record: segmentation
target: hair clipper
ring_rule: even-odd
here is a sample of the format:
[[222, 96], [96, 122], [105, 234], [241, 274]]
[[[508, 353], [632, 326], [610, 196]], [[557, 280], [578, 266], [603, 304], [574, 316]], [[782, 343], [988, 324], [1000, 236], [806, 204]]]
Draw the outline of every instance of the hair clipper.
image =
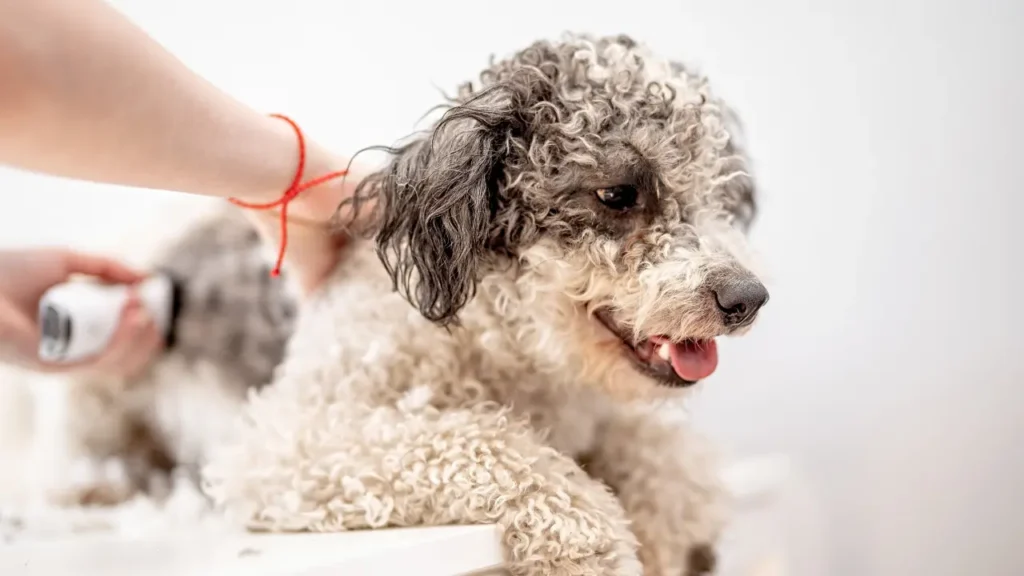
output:
[[40, 331], [38, 355], [42, 361], [57, 363], [73, 363], [87, 359], [105, 350], [116, 331], [130, 290], [136, 290], [142, 304], [154, 320], [158, 328], [164, 336], [167, 348], [174, 345], [176, 321], [182, 305], [182, 285], [168, 274], [158, 273], [135, 286], [102, 284], [88, 281], [72, 281], [52, 287], [40, 299], [38, 310]]

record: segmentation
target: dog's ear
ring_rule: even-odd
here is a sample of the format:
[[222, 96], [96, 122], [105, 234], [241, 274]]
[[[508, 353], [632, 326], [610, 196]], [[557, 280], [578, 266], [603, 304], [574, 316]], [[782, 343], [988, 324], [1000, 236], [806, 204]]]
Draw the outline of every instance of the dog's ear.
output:
[[428, 135], [391, 151], [395, 156], [388, 166], [361, 182], [355, 197], [374, 199], [377, 253], [398, 290], [428, 319], [442, 325], [455, 324], [457, 314], [474, 295], [481, 262], [489, 249], [489, 239], [499, 203], [500, 188], [504, 174], [504, 157], [516, 130], [511, 113], [515, 105], [507, 89], [496, 85], [448, 110]]

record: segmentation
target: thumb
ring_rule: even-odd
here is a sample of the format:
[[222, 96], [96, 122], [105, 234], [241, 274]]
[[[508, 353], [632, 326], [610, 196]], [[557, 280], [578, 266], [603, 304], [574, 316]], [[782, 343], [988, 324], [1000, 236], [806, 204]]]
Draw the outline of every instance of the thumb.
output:
[[137, 283], [145, 279], [146, 274], [125, 265], [113, 259], [76, 252], [71, 252], [66, 255], [66, 266], [69, 274], [82, 274], [96, 277], [108, 283], [129, 284]]

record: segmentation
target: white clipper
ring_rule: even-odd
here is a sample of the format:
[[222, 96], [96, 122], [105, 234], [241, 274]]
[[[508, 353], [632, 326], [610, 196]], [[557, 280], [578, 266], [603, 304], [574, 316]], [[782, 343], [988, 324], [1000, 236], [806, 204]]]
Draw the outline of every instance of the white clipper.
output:
[[[38, 310], [40, 327], [39, 358], [45, 362], [68, 363], [82, 361], [98, 354], [106, 348], [115, 332], [128, 294], [129, 285], [106, 285], [88, 281], [72, 281], [50, 288], [40, 299]], [[180, 308], [181, 300], [179, 288], [170, 276], [159, 274], [146, 279], [136, 287], [141, 301], [170, 345], [173, 341], [174, 321]]]

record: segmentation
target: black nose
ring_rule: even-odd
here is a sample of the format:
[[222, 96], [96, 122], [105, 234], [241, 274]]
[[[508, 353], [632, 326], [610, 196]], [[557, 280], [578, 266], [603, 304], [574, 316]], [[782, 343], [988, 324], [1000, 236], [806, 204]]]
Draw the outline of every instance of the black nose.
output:
[[748, 277], [725, 283], [714, 292], [716, 301], [726, 326], [735, 326], [751, 320], [770, 298], [768, 292], [763, 284], [756, 279]]

